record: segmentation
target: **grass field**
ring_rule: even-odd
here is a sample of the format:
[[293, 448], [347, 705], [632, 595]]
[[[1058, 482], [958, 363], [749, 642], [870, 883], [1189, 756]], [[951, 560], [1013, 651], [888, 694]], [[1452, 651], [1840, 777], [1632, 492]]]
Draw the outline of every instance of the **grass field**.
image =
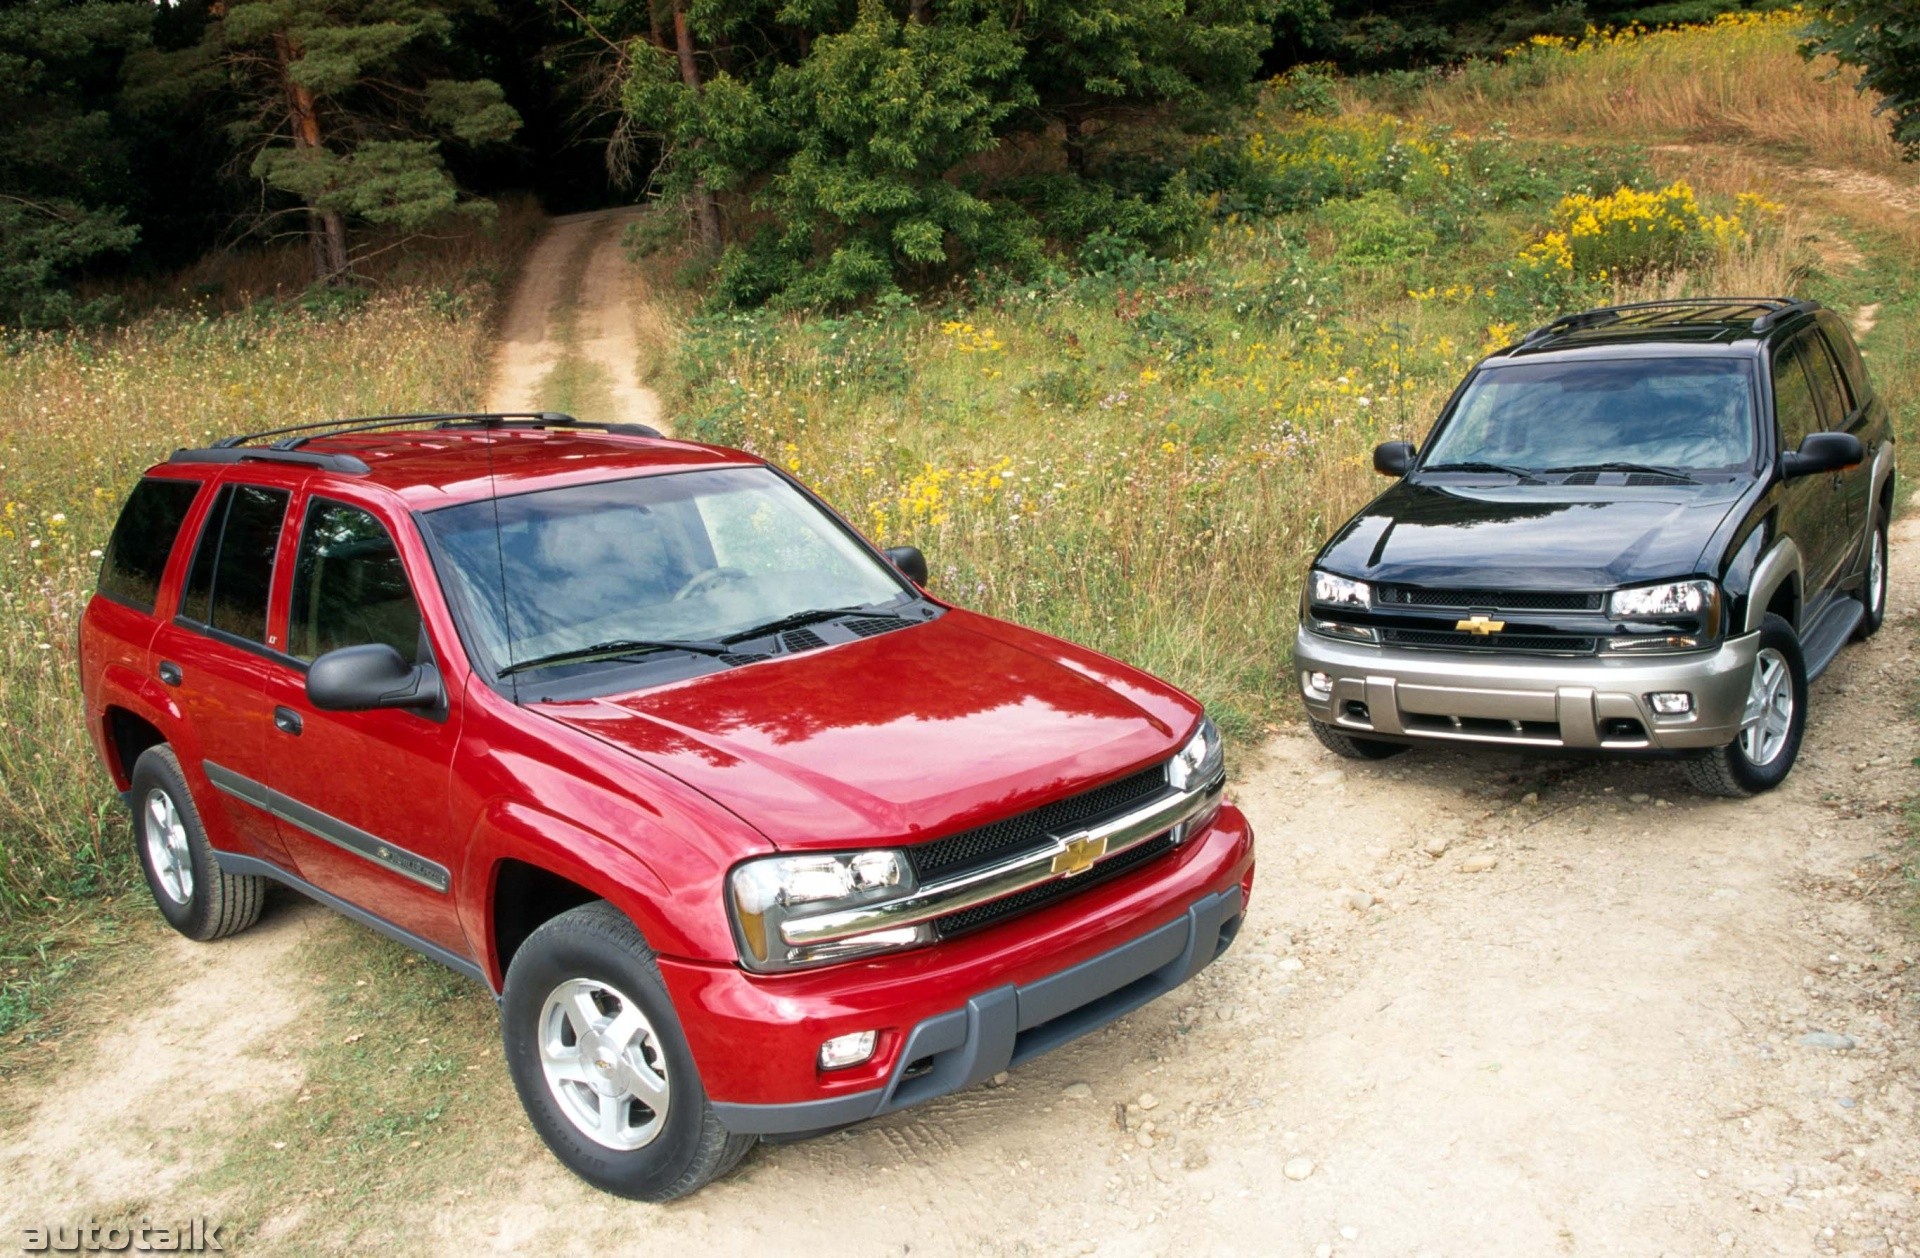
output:
[[92, 588], [100, 553], [127, 489], [141, 470], [177, 447], [223, 434], [336, 415], [479, 404], [485, 385], [492, 310], [498, 288], [538, 222], [524, 210], [503, 220], [498, 232], [421, 251], [362, 300], [256, 300], [223, 314], [196, 307], [161, 309], [111, 333], [11, 338], [0, 353], [0, 734], [0, 1006], [0, 1035], [24, 1017], [48, 982], [72, 963], [64, 943], [99, 928], [98, 902], [134, 883], [125, 814], [97, 763], [79, 718], [75, 649], [77, 619]]
[[[1212, 227], [1184, 258], [1112, 258], [1101, 271], [977, 283], [969, 291], [832, 318], [696, 313], [698, 293], [683, 293], [658, 383], [680, 433], [743, 445], [794, 469], [880, 542], [920, 544], [942, 595], [1088, 643], [1168, 676], [1203, 697], [1241, 739], [1292, 716], [1288, 648], [1302, 567], [1329, 531], [1378, 488], [1367, 454], [1377, 440], [1420, 437], [1467, 365], [1552, 310], [1604, 298], [1715, 291], [1806, 291], [1844, 309], [1879, 306], [1868, 358], [1903, 427], [1903, 467], [1915, 473], [1913, 407], [1920, 373], [1915, 215], [1881, 196], [1843, 194], [1808, 162], [1904, 182], [1879, 124], [1848, 88], [1798, 59], [1790, 22], [1773, 18], [1672, 34], [1528, 48], [1503, 63], [1445, 75], [1271, 89], [1259, 110], [1193, 153], [1195, 183], [1211, 201]], [[535, 222], [510, 213], [496, 236], [411, 254], [365, 302], [238, 301], [279, 276], [280, 263], [234, 265], [183, 281], [207, 307], [164, 307], [110, 334], [6, 340], [0, 366], [0, 803], [0, 1036], [20, 1029], [115, 918], [101, 904], [134, 885], [126, 822], [76, 720], [74, 628], [121, 495], [138, 470], [179, 444], [237, 430], [336, 414], [475, 404], [482, 394], [493, 300]], [[1694, 185], [1682, 228], [1655, 248], [1630, 229], [1645, 200], [1683, 179]], [[1552, 236], [1592, 208], [1601, 237], [1566, 240], [1568, 257], [1606, 262], [1603, 276], [1560, 264]]]

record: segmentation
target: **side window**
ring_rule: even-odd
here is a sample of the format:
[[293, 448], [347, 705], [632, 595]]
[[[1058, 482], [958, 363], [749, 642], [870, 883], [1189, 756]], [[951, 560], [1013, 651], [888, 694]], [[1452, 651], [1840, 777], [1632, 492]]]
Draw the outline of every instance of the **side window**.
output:
[[1775, 352], [1772, 369], [1774, 399], [1783, 450], [1795, 450], [1808, 433], [1819, 430], [1820, 422], [1811, 387], [1797, 351], [1793, 346], [1783, 346]]
[[247, 485], [225, 486], [208, 518], [197, 549], [181, 614], [223, 632], [256, 642], [265, 641], [269, 592], [280, 531], [290, 496], [287, 491]]
[[421, 630], [421, 616], [396, 547], [387, 529], [373, 516], [361, 508], [317, 498], [309, 506], [295, 563], [289, 629], [289, 653], [306, 661], [339, 647], [383, 643], [393, 647], [410, 663], [416, 662]]
[[164, 570], [183, 522], [201, 486], [199, 481], [161, 478], [144, 478], [130, 494], [104, 552], [97, 588], [102, 595], [147, 612], [154, 610]]
[[1828, 347], [1839, 366], [1843, 384], [1846, 388], [1853, 407], [1858, 408], [1871, 397], [1871, 385], [1863, 358], [1850, 332], [1842, 321], [1830, 315], [1825, 315], [1819, 319], [1819, 327]]
[[1810, 333], [1799, 342], [1799, 351], [1803, 357], [1824, 417], [1826, 428], [1840, 430], [1846, 427], [1851, 408], [1836, 367], [1821, 338]]

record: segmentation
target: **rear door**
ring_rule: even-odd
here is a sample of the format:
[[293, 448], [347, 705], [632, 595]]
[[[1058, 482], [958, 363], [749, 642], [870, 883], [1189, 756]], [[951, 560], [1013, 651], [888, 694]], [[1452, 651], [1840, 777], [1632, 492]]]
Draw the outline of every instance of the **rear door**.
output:
[[270, 597], [290, 489], [230, 480], [220, 486], [203, 522], [174, 619], [160, 627], [153, 640], [153, 656], [161, 679], [174, 690], [191, 733], [192, 746], [178, 749], [216, 846], [285, 866], [287, 859], [264, 789], [267, 732], [273, 727], [268, 685], [278, 653], [269, 643], [267, 628]]
[[459, 736], [462, 701], [454, 694], [445, 713], [403, 710], [321, 711], [307, 700], [304, 668], [327, 650], [376, 643], [390, 645], [411, 663], [432, 662], [437, 657], [414, 590], [430, 571], [411, 572], [395, 540], [395, 529], [374, 504], [315, 494], [305, 499], [286, 601], [286, 644], [292, 665], [277, 670], [271, 680], [273, 704], [279, 715], [270, 743], [267, 773], [281, 821], [281, 835], [307, 882], [465, 959], [473, 955], [457, 917], [451, 882], [460, 865], [450, 817], [451, 764]]

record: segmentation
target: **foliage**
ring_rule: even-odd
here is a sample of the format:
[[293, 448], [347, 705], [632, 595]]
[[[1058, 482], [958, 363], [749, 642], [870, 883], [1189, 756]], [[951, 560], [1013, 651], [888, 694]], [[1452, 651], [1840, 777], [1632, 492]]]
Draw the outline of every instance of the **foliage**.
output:
[[243, 0], [213, 10], [198, 43], [182, 49], [149, 53], [133, 66], [140, 86], [137, 98], [153, 109], [168, 107], [194, 92], [226, 87], [239, 102], [227, 132], [248, 159], [247, 171], [267, 189], [292, 199], [306, 215], [313, 238], [316, 280], [337, 280], [353, 266], [346, 231], [352, 223], [416, 231], [454, 211], [490, 213], [491, 202], [463, 197], [441, 154], [443, 142], [477, 147], [511, 138], [521, 121], [492, 80], [455, 78], [449, 72], [456, 18], [487, 3], [483, 0]]
[[1879, 96], [1881, 110], [1891, 115], [1893, 136], [1909, 159], [1920, 156], [1920, 17], [1912, 4], [1894, 0], [1837, 0], [1814, 14], [1806, 50], [1809, 56], [1828, 55], [1860, 71], [1859, 88]]
[[[1049, 249], [1071, 252], [1084, 241], [1103, 260], [1189, 240], [1200, 214], [1174, 163], [1141, 162], [1112, 147], [1117, 121], [1171, 106], [1191, 125], [1244, 92], [1268, 38], [1266, 22], [1281, 5], [1314, 5], [1319, 0], [1105, 0], [1097, 5], [1013, 0], [919, 0], [901, 5], [864, 0], [855, 5], [780, 6], [777, 23], [759, 24], [757, 5], [693, 5], [687, 12], [690, 38], [732, 49], [716, 72], [689, 71], [674, 48], [636, 40], [624, 104], [637, 125], [664, 138], [663, 191], [727, 195], [738, 238], [720, 262], [715, 295], [730, 304], [822, 307], [854, 303], [908, 284], [923, 286], [985, 266], [1032, 276], [1045, 268]], [[1058, 162], [1040, 157], [1057, 129], [1062, 138]]]
[[111, 113], [120, 65], [127, 52], [145, 45], [151, 7], [122, 0], [26, 0], [0, 8], [0, 113], [8, 122], [0, 131], [0, 324], [42, 326], [106, 314], [108, 303], [80, 301], [68, 285], [88, 261], [129, 249], [139, 236], [123, 210], [129, 176], [127, 154]]

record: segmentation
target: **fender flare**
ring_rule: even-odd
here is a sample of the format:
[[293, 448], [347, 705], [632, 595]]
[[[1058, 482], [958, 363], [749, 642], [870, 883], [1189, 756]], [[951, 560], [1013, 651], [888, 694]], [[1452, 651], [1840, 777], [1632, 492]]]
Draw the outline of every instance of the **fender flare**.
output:
[[500, 868], [508, 859], [531, 865], [573, 883], [608, 901], [628, 917], [657, 952], [687, 956], [696, 945], [656, 907], [670, 898], [669, 888], [648, 864], [628, 848], [556, 814], [510, 798], [498, 798], [483, 807], [472, 828], [461, 875], [464, 928], [469, 939], [476, 944], [483, 972], [496, 993], [502, 989], [505, 977], [493, 928], [496, 885]]
[[1792, 539], [1783, 537], [1763, 556], [1755, 567], [1746, 602], [1743, 632], [1754, 632], [1759, 629], [1772, 599], [1782, 586], [1790, 580], [1799, 580], [1804, 597], [1804, 561], [1797, 545]]
[[121, 764], [109, 723], [110, 709], [124, 709], [157, 729], [179, 757], [183, 766], [198, 774], [199, 756], [190, 733], [191, 727], [171, 691], [154, 678], [122, 663], [109, 664], [101, 676], [100, 708], [89, 722], [91, 733], [118, 790], [128, 790], [133, 764]]

